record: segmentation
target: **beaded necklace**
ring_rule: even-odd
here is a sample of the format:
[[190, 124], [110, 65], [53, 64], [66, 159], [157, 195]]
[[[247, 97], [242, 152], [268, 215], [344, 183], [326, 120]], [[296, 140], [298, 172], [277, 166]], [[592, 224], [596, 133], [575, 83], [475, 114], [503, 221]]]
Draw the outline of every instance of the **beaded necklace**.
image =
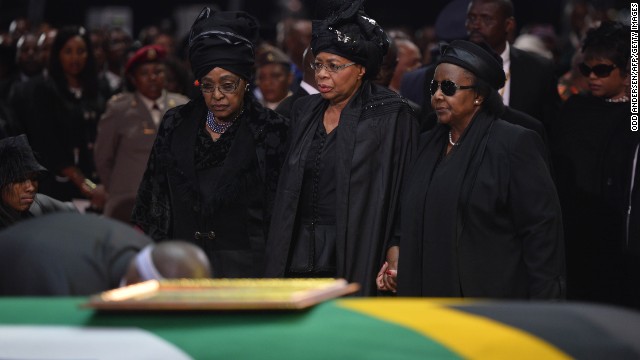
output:
[[243, 113], [244, 109], [243, 107], [238, 114], [233, 120], [226, 122], [222, 122], [217, 120], [212, 112], [208, 110], [206, 123], [208, 128], [213, 132], [219, 134], [223, 134]]

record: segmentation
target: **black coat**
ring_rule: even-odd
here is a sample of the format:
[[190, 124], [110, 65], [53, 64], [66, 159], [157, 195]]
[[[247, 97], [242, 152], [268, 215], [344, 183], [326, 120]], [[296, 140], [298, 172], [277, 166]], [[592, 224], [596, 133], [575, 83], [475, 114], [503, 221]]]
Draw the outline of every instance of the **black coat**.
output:
[[631, 116], [629, 103], [610, 103], [590, 95], [576, 95], [569, 98], [562, 108], [561, 117], [553, 131], [552, 142], [553, 157], [557, 174], [558, 189], [565, 219], [565, 235], [567, 247], [568, 297], [574, 299], [632, 305], [640, 309], [640, 238], [635, 231], [640, 226], [637, 213], [640, 206], [637, 190], [639, 178], [635, 178], [635, 194], [630, 193], [634, 157], [640, 138], [639, 132], [631, 131]]
[[216, 277], [257, 277], [262, 276], [264, 248], [278, 176], [286, 150], [287, 127], [284, 118], [272, 111], [261, 106], [250, 94], [245, 99], [245, 110], [225, 159], [219, 169], [219, 175], [214, 175], [209, 172], [197, 173], [195, 159], [197, 133], [204, 124], [207, 108], [202, 98], [168, 111], [161, 124], [146, 170], [139, 188], [132, 220], [155, 240], [180, 239], [192, 242], [201, 247], [208, 255]]
[[84, 296], [118, 287], [121, 279], [125, 275], [131, 259], [145, 246], [151, 243], [151, 239], [130, 226], [104, 217], [74, 213], [57, 213], [26, 220], [0, 232], [0, 295], [32, 295]]
[[531, 131], [479, 113], [454, 149], [445, 159], [441, 155], [446, 147], [448, 127], [441, 124], [422, 136], [419, 150], [404, 190], [400, 224], [400, 251], [398, 275], [398, 295], [408, 296], [518, 298], [560, 298], [564, 296], [564, 254], [560, 205], [543, 153], [544, 149], [540, 138]]
[[[61, 170], [70, 166], [77, 166], [87, 178], [95, 182], [99, 182], [93, 158], [93, 148], [97, 132], [97, 123], [105, 107], [106, 99], [99, 93], [93, 97], [87, 96], [86, 90], [80, 98], [76, 98], [69, 90], [59, 88], [51, 78], [35, 77], [20, 87], [20, 92], [13, 97], [12, 103], [21, 126], [28, 138], [32, 148], [41, 163], [55, 175], [62, 176]], [[40, 184], [40, 191], [57, 199], [65, 201], [83, 197], [75, 186], [69, 181], [58, 181], [54, 176], [44, 179]]]
[[[382, 264], [393, 229], [394, 215], [397, 209], [402, 181], [416, 147], [417, 124], [414, 112], [404, 99], [389, 89], [366, 82], [342, 111], [337, 135], [336, 192], [337, 205], [336, 212], [336, 244], [337, 276], [361, 284], [360, 295], [372, 295], [376, 293], [375, 277]], [[285, 272], [290, 251], [300, 196], [305, 161], [317, 123], [312, 120], [317, 118], [316, 114], [325, 110], [327, 102], [319, 95], [309, 95], [295, 102], [292, 118], [292, 139], [289, 152], [281, 173], [267, 248], [266, 277], [282, 277]]]

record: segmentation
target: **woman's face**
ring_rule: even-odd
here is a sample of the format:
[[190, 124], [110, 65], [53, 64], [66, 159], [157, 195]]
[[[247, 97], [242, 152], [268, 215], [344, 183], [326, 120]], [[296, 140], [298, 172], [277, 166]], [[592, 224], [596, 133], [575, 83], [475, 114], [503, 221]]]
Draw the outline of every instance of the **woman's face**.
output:
[[[591, 92], [594, 96], [604, 98], [616, 98], [624, 96], [626, 93], [627, 86], [629, 85], [629, 80], [628, 76], [622, 76], [621, 69], [615, 67], [608, 76], [598, 77], [592, 70], [587, 77], [588, 85]], [[601, 64], [610, 66], [614, 63], [610, 60], [602, 58], [585, 58], [584, 64], [588, 67], [591, 68]]]
[[[481, 99], [477, 94], [474, 88], [464, 89], [457, 89], [453, 95], [449, 96], [445, 95], [441, 88], [442, 81], [450, 81], [459, 86], [473, 86], [475, 80], [472, 74], [459, 66], [447, 63], [443, 63], [437, 66], [434, 77], [434, 82], [438, 82], [440, 85], [435, 93], [431, 97], [431, 104], [436, 113], [439, 122], [459, 129], [464, 130], [480, 107]], [[478, 99], [478, 103], [474, 102]]]
[[148, 63], [142, 64], [135, 68], [131, 77], [131, 81], [135, 88], [143, 95], [151, 100], [155, 100], [161, 97], [165, 83], [165, 69], [163, 64], [152, 62]]
[[[362, 82], [362, 78], [367, 70], [361, 65], [357, 64], [351, 65], [353, 62], [346, 58], [333, 54], [324, 52], [320, 52], [315, 59], [316, 68], [315, 73], [315, 79], [322, 97], [333, 104], [347, 102], [355, 94]], [[337, 71], [333, 71], [327, 70], [327, 66], [330, 68], [337, 66]]]
[[27, 211], [31, 207], [38, 189], [38, 183], [36, 175], [28, 177], [28, 179], [20, 182], [14, 182], [6, 186], [2, 191], [2, 200], [4, 204], [19, 212]]
[[233, 73], [217, 66], [201, 79], [201, 88], [206, 103], [209, 109], [214, 115], [218, 119], [222, 121], [232, 121], [242, 108], [244, 95], [246, 90], [246, 81]]
[[293, 81], [293, 75], [284, 65], [277, 63], [269, 63], [257, 69], [257, 79], [256, 83], [266, 101], [274, 103], [283, 100], [288, 94], [289, 88]]
[[61, 65], [64, 73], [70, 76], [79, 76], [86, 64], [88, 55], [87, 45], [81, 36], [74, 36], [67, 41], [60, 51], [59, 56]]

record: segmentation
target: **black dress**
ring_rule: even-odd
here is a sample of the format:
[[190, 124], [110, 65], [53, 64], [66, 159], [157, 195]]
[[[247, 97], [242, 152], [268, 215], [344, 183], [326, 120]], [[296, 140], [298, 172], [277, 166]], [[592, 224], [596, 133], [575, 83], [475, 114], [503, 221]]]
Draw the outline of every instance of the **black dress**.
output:
[[293, 239], [291, 259], [288, 267], [289, 277], [336, 277], [336, 180], [335, 173], [336, 151], [336, 140], [339, 127], [335, 128], [331, 133], [327, 134], [321, 118], [317, 120], [318, 124], [305, 164], [300, 203], [300, 213], [296, 222], [297, 234]]
[[67, 89], [59, 88], [52, 79], [36, 78], [29, 83], [27, 92], [33, 95], [37, 101], [24, 109], [21, 116], [24, 128], [30, 144], [40, 161], [54, 176], [46, 177], [40, 183], [40, 192], [62, 201], [68, 201], [74, 198], [84, 198], [76, 186], [66, 178], [62, 176], [61, 170], [72, 165], [79, 168], [86, 177], [94, 182], [99, 183], [93, 156], [93, 149], [97, 132], [97, 123], [105, 107], [106, 101], [99, 93], [92, 97], [83, 92], [79, 97]]

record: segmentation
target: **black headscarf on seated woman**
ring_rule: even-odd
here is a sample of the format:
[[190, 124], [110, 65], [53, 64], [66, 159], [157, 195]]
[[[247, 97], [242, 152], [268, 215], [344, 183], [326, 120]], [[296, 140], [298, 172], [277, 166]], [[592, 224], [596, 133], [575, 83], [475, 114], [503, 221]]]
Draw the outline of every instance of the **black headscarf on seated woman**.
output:
[[[398, 294], [405, 296], [499, 297], [516, 298], [562, 298], [562, 276], [564, 268], [562, 244], [562, 226], [559, 205], [553, 184], [542, 155], [542, 142], [530, 131], [502, 122], [496, 127], [498, 116], [503, 110], [501, 98], [497, 92], [504, 84], [505, 78], [501, 63], [492, 53], [471, 42], [460, 40], [442, 46], [438, 64], [447, 63], [456, 65], [472, 73], [476, 78], [474, 90], [484, 97], [482, 105], [449, 153], [445, 157], [450, 127], [439, 123], [421, 138], [418, 155], [403, 191], [402, 220], [398, 277]], [[527, 177], [529, 185], [523, 185], [523, 176]]]

